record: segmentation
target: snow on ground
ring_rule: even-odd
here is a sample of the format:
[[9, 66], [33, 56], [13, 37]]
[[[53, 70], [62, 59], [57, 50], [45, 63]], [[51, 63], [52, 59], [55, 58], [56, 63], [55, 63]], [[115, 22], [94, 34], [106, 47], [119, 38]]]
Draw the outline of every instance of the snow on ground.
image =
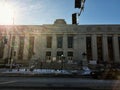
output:
[[32, 71], [31, 72], [28, 68], [27, 70], [23, 69], [19, 69], [19, 71], [16, 69], [12, 69], [12, 71], [11, 71], [7, 69], [8, 70], [6, 70], [1, 73], [14, 73], [18, 74], [16, 73], [21, 74], [69, 74], [71, 73], [66, 70], [61, 70], [47, 69], [35, 69]]

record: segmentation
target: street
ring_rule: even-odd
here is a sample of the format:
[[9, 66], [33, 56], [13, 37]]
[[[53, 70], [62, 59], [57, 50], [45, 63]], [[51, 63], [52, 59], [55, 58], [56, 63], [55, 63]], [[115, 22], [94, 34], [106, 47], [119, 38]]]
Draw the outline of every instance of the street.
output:
[[77, 89], [78, 90], [81, 88], [83, 89], [81, 90], [119, 90], [120, 88], [120, 81], [118, 80], [96, 80], [84, 78], [85, 79], [79, 78], [52, 78], [30, 77], [0, 77], [0, 88], [1, 88], [0, 90], [8, 90], [13, 89], [11, 90], [16, 90], [16, 87], [19, 90], [23, 90], [23, 87], [26, 90], [26, 89], [33, 90], [35, 89], [40, 90], [41, 87], [42, 89], [43, 90], [67, 90], [65, 89], [73, 90]]

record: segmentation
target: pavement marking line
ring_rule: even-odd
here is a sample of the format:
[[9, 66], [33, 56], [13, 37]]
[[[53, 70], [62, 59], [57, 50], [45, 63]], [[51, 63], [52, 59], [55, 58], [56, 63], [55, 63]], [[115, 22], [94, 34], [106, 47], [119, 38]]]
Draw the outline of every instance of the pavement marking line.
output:
[[8, 84], [18, 82], [16, 81], [6, 81], [8, 82], [4, 82], [0, 83], [1, 84]]

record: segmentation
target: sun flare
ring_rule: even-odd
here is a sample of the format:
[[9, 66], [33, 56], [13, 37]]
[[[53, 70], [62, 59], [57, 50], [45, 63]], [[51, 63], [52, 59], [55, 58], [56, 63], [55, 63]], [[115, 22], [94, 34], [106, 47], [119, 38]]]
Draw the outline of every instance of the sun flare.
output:
[[0, 3], [0, 24], [12, 24], [14, 15], [14, 8], [11, 6], [7, 4]]

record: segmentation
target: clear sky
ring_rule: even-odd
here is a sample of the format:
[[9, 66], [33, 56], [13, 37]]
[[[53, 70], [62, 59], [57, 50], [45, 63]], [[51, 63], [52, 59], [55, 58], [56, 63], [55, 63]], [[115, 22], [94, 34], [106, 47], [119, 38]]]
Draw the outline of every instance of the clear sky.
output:
[[[71, 18], [72, 13], [78, 12], [80, 10], [74, 8], [74, 0], [0, 0], [0, 24], [13, 24], [13, 15], [14, 17], [14, 24], [27, 25], [36, 25], [49, 24], [53, 24], [53, 22], [57, 19], [65, 19], [68, 24], [70, 24], [72, 23], [72, 19]], [[81, 15], [79, 18], [79, 24], [120, 24], [120, 0], [86, 0], [84, 12], [83, 11]]]

